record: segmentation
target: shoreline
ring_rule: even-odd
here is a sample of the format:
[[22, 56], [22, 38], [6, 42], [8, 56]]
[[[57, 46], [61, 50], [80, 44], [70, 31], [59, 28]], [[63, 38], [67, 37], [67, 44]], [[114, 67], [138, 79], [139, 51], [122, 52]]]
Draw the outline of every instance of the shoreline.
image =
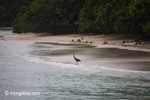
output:
[[[22, 41], [26, 41], [41, 42], [45, 42], [43, 43], [49, 42], [53, 43], [70, 44], [87, 44], [93, 46], [95, 46], [97, 48], [115, 48], [122, 49], [133, 50], [137, 51], [150, 52], [150, 43], [147, 42], [146, 44], [144, 41], [144, 45], [135, 45], [135, 38], [126, 38], [126, 36], [116, 34], [108, 35], [86, 35], [78, 34], [62, 35], [54, 35], [48, 36], [50, 35], [45, 35], [30, 33], [25, 33], [23, 34], [14, 34], [4, 37], [4, 40], [9, 40]], [[123, 43], [123, 41], [128, 41], [125, 43]]]
[[12, 30], [14, 28], [12, 27], [0, 27], [0, 30]]
[[[45, 36], [33, 34], [29, 33], [30, 34], [20, 34], [10, 35], [5, 37], [4, 40], [21, 42], [29, 42], [34, 43], [34, 48], [36, 49], [32, 51], [33, 55], [32, 55], [34, 58], [34, 55], [38, 58], [43, 61], [49, 62], [53, 62], [67, 64], [75, 64], [75, 62], [73, 58], [72, 57], [72, 51], [76, 52], [76, 54], [77, 58], [82, 59], [81, 65], [89, 66], [104, 66], [109, 68], [118, 69], [130, 70], [141, 71], [150, 71], [149, 66], [149, 57], [150, 49], [144, 48], [140, 48], [128, 46], [123, 47], [122, 44], [122, 39], [118, 40], [119, 39], [106, 38], [106, 36], [102, 35], [86, 36], [88, 35], [74, 35], [76, 34], [68, 35], [61, 35]], [[104, 44], [102, 43], [106, 41], [108, 41], [108, 44]], [[86, 41], [92, 41], [92, 43], [86, 43]], [[77, 42], [78, 39], [81, 39], [81, 42]], [[44, 45], [45, 48], [42, 47], [41, 44]], [[130, 43], [134, 44], [134, 41]], [[50, 47], [52, 48], [50, 49], [46, 49]], [[119, 50], [119, 49], [123, 49], [124, 50]], [[51, 55], [52, 56], [47, 56], [47, 55]], [[57, 55], [61, 55], [62, 56], [57, 56]], [[83, 48], [81, 47], [83, 44]], [[74, 41], [71, 40], [74, 39]], [[106, 49], [109, 48], [111, 49]], [[80, 50], [79, 52], [77, 51]], [[126, 51], [129, 50], [131, 51]], [[55, 54], [56, 56], [53, 55]]]

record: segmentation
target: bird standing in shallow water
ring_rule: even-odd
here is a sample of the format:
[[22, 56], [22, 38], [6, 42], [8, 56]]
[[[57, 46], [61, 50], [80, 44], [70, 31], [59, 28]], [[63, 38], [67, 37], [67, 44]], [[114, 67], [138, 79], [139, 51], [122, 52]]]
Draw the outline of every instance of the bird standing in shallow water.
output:
[[73, 52], [73, 56], [76, 62], [77, 65], [79, 61], [80, 62], [82, 61], [74, 56], [76, 55], [74, 54]]

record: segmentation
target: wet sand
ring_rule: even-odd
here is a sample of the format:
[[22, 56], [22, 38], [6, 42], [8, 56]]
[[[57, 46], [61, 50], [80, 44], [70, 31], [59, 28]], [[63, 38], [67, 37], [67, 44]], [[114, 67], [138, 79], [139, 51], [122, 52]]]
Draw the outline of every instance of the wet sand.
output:
[[132, 70], [141, 71], [150, 71], [150, 52], [136, 51], [123, 49], [111, 48], [95, 48], [95, 46], [78, 44], [68, 44], [50, 43], [36, 42], [36, 43], [32, 45], [33, 50], [31, 53], [31, 55], [36, 56], [38, 56], [40, 60], [48, 62], [57, 62], [67, 64], [76, 64], [75, 60], [73, 58], [73, 53], [75, 53], [75, 56], [81, 60], [82, 61], [78, 64], [92, 67], [98, 66], [101, 67], [105, 67], [109, 68], [118, 69]]
[[[73, 58], [72, 54], [73, 52], [75, 53], [77, 58], [80, 58], [82, 62], [81, 61], [80, 65], [93, 66], [98, 66], [116, 69], [134, 70], [139, 71], [150, 71], [150, 44], [142, 45], [134, 45], [135, 43], [133, 39], [128, 39], [129, 43], [121, 44], [124, 39], [120, 39], [121, 37], [114, 38], [114, 36], [94, 35], [95, 36], [79, 35], [65, 35], [49, 36], [45, 36], [37, 35], [29, 33], [30, 34], [24, 34], [18, 35], [18, 34], [5, 37], [5, 40], [26, 41], [30, 41], [35, 43], [32, 47], [33, 51], [30, 53], [34, 56], [36, 56], [40, 59], [44, 61], [51, 62], [57, 62], [67, 64], [76, 64], [76, 63]], [[102, 44], [106, 41], [109, 42], [106, 44]], [[82, 40], [80, 41], [82, 42], [77, 42], [78, 39]], [[85, 42], [88, 41], [88, 43]], [[92, 43], [89, 42], [93, 41], [92, 42]]]

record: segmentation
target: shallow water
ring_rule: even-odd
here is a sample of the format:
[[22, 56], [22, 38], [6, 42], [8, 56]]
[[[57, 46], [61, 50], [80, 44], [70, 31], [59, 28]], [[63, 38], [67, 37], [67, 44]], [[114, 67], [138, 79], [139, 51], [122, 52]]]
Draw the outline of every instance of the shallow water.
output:
[[9, 30], [5, 29], [0, 29], [0, 36], [6, 36], [12, 34], [12, 30], [7, 29]]
[[[86, 63], [90, 59], [99, 59], [110, 62], [110, 60], [116, 61], [133, 62], [125, 58], [130, 58], [137, 62], [143, 59], [143, 58], [149, 60], [149, 56], [146, 56], [150, 53], [141, 52], [138, 56], [139, 52], [127, 51], [131, 53], [129, 55], [122, 57], [125, 54], [120, 54], [110, 55], [115, 53], [117, 53], [116, 49], [112, 49], [112, 53], [108, 53], [111, 51], [104, 49], [97, 49], [96, 48], [97, 52], [93, 52], [91, 51], [96, 49], [87, 47], [91, 52], [87, 51], [85, 53], [85, 48], [81, 48], [82, 46], [71, 45], [71, 47], [64, 45], [63, 47], [54, 45], [43, 45], [39, 44], [37, 45], [31, 42], [27, 42], [9, 41], [0, 40], [0, 99], [5, 100], [71, 100], [69, 99], [76, 100], [150, 100], [150, 72], [129, 70], [116, 69], [103, 66], [89, 65], [82, 65], [82, 63], [78, 65], [71, 64], [57, 63], [43, 60], [39, 59], [39, 56], [43, 56], [50, 59], [58, 57], [64, 57], [66, 56], [72, 58], [72, 51], [76, 53], [76, 56], [82, 58]], [[29, 92], [40, 92], [40, 95], [34, 96], [15, 96], [5, 95], [5, 91], [9, 91], [20, 92], [24, 91]], [[103, 51], [110, 54], [104, 55], [103, 53], [98, 55], [92, 54]], [[71, 49], [70, 53], [65, 54], [65, 49]], [[52, 51], [52, 53], [45, 54], [47, 49]], [[134, 52], [136, 55], [135, 57], [131, 57]], [[55, 53], [59, 53], [56, 57]], [[58, 52], [61, 51], [61, 53]]]
[[132, 70], [143, 71], [150, 71], [150, 52], [135, 51], [122, 49], [112, 48], [96, 48], [93, 46], [87, 45], [65, 44], [61, 44], [45, 43], [46, 44], [39, 42], [38, 44], [38, 42], [30, 46], [34, 49], [33, 50], [30, 54], [47, 58], [58, 62], [65, 62], [72, 63], [74, 62], [73, 55], [72, 57], [73, 51], [76, 55], [78, 59], [79, 58], [83, 61], [79, 64], [84, 65], [90, 65], [95, 66], [95, 65], [99, 66], [103, 66], [111, 68], [120, 69]]

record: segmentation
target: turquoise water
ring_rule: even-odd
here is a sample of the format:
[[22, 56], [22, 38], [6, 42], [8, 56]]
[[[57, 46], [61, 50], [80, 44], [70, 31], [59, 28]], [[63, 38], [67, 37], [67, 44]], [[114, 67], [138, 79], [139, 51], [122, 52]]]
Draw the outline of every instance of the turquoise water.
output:
[[[39, 53], [35, 54], [33, 47], [34, 43], [30, 42], [8, 41], [0, 40], [0, 100], [150, 100], [150, 72], [129, 70], [116, 69], [108, 68], [104, 66], [82, 65], [67, 64], [51, 62], [43, 61], [38, 59]], [[29, 92], [40, 92], [40, 95], [34, 96], [21, 96], [5, 95], [5, 91], [9, 91], [20, 92], [24, 91]]]

